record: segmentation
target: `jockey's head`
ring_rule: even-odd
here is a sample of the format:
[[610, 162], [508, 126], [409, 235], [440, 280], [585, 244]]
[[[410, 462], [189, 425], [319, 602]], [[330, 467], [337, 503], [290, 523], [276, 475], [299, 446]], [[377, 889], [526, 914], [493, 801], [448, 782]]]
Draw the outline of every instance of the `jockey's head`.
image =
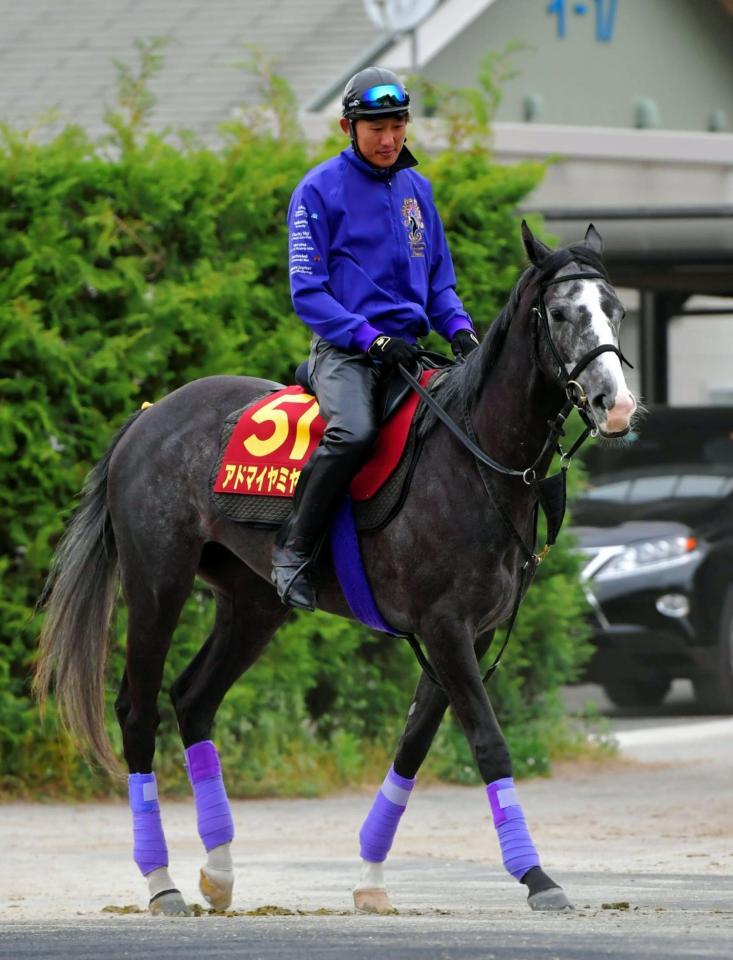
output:
[[410, 98], [403, 84], [391, 70], [370, 66], [356, 74], [347, 84], [343, 96], [341, 126], [344, 133], [350, 136], [354, 151], [364, 160], [375, 167], [384, 169], [394, 165], [404, 143], [409, 113]]

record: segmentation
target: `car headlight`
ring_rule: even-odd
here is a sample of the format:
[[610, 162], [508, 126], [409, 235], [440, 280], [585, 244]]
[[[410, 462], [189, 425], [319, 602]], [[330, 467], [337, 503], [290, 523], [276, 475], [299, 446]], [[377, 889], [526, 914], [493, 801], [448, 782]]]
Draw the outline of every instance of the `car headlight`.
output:
[[595, 580], [603, 580], [630, 575], [641, 570], [647, 570], [655, 567], [675, 565], [688, 559], [697, 549], [697, 539], [688, 535], [669, 537], [655, 538], [618, 548], [602, 567], [595, 571]]

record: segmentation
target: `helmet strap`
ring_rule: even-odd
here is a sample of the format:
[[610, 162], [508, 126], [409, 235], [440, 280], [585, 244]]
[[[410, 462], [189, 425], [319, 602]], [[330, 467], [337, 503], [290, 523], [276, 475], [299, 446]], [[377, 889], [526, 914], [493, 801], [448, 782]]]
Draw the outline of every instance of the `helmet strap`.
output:
[[372, 169], [378, 172], [384, 172], [384, 169], [377, 167], [369, 162], [360, 151], [357, 141], [355, 127], [355, 120], [348, 118], [348, 122], [352, 148], [355, 154]]
[[352, 118], [348, 118], [349, 131], [351, 140], [352, 149], [358, 157], [366, 163], [368, 162], [359, 149], [356, 136], [355, 123]]

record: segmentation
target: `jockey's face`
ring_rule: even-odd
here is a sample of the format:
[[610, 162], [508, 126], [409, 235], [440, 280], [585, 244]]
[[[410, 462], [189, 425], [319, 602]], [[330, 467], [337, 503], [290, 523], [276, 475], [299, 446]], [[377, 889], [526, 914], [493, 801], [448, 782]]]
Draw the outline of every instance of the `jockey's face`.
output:
[[[405, 141], [407, 122], [407, 117], [388, 117], [373, 120], [363, 119], [354, 122], [354, 128], [357, 145], [360, 152], [364, 159], [374, 167], [387, 168], [395, 163]], [[348, 119], [341, 118], [341, 129], [348, 135], [349, 131]]]

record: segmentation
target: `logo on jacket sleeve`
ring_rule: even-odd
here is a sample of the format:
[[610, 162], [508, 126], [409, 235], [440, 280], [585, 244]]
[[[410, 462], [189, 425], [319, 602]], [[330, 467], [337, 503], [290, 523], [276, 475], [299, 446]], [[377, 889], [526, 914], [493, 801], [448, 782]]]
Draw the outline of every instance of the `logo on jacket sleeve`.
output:
[[421, 210], [416, 198], [412, 197], [406, 197], [403, 202], [401, 208], [403, 223], [407, 231], [407, 236], [410, 248], [410, 256], [415, 257], [424, 257], [425, 253], [424, 231], [425, 227]]

